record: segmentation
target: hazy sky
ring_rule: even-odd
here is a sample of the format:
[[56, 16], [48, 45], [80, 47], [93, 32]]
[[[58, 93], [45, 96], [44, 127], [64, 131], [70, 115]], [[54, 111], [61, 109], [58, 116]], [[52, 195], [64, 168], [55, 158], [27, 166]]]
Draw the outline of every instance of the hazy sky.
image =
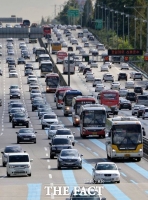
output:
[[[21, 17], [24, 19], [28, 19], [32, 22], [40, 22], [42, 16], [46, 18], [46, 17], [50, 16], [53, 19], [55, 16], [55, 4], [56, 6], [56, 12], [57, 14], [60, 10], [60, 5], [63, 5], [63, 3], [67, 1], [68, 0], [0, 0], [0, 17], [9, 17], [12, 15], [16, 15], [17, 17]], [[61, 7], [62, 10], [62, 6]]]

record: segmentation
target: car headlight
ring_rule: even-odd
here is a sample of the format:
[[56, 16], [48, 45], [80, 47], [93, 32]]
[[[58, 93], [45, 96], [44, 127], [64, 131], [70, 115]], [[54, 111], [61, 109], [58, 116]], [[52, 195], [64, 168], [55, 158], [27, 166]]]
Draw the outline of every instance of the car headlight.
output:
[[67, 107], [64, 109], [68, 110], [71, 108]]
[[31, 135], [31, 137], [37, 137], [35, 135]]
[[10, 165], [9, 168], [15, 168], [15, 166], [14, 165]]
[[97, 174], [97, 173], [94, 175], [98, 176], [102, 176], [102, 174]]
[[56, 148], [54, 147], [52, 147], [52, 150], [56, 150]]
[[118, 174], [111, 174], [114, 176], [118, 176]]
[[29, 163], [28, 165], [25, 165], [24, 168], [29, 168], [30, 167]]

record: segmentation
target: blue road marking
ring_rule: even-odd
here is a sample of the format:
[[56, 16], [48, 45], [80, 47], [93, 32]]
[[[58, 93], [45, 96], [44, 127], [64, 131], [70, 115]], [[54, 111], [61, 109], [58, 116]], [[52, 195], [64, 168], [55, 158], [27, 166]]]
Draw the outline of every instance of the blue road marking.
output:
[[124, 172], [119, 172], [124, 176], [127, 177], [126, 174], [122, 173]]
[[100, 156], [95, 152], [93, 152], [94, 155], [98, 157]]
[[89, 140], [100, 148], [104, 150], [106, 150], [106, 148], [104, 144], [98, 140], [96, 139], [89, 139]]
[[43, 185], [39, 183], [37, 184], [28, 184], [28, 193], [27, 200], [40, 200], [41, 196], [41, 185]]
[[64, 179], [65, 184], [69, 187], [69, 193], [71, 193], [74, 187], [78, 186], [78, 185], [75, 178], [74, 174], [72, 170], [62, 170], [62, 174]]
[[134, 182], [136, 181], [130, 180], [132, 183], [137, 184], [139, 183]]
[[148, 191], [145, 191], [146, 194], [148, 194]]
[[134, 163], [125, 163], [126, 165], [134, 170], [143, 176], [148, 179], [148, 171], [146, 170]]

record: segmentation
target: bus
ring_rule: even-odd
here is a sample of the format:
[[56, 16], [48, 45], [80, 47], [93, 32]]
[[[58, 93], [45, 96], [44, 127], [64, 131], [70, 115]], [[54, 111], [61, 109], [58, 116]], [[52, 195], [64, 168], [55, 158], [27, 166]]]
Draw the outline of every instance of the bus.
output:
[[107, 114], [105, 107], [99, 104], [85, 104], [80, 107], [80, 135], [82, 138], [86, 138], [88, 136], [97, 136], [105, 138], [105, 134], [106, 134], [105, 130], [106, 126]]
[[72, 100], [72, 116], [73, 126], [79, 126], [80, 122], [80, 109], [81, 105], [90, 104], [94, 104], [96, 103], [96, 99], [92, 96], [77, 96], [76, 98], [75, 96]]
[[145, 136], [145, 134], [144, 127], [143, 129], [141, 123], [137, 118], [133, 117], [129, 117], [117, 116], [119, 117], [109, 118], [107, 119], [106, 128], [108, 136], [106, 139], [106, 148], [107, 158], [113, 160], [117, 158], [125, 159], [129, 158], [133, 158], [137, 160], [138, 161], [140, 161], [143, 156], [143, 136]]
[[38, 57], [39, 67], [40, 69], [40, 62], [43, 61], [50, 61], [50, 59], [49, 54], [40, 54]]
[[64, 59], [68, 56], [67, 52], [62, 51], [58, 51], [56, 55], [57, 55], [57, 59], [56, 63], [59, 64], [63, 64]]
[[105, 107], [107, 112], [108, 113], [109, 113], [113, 114], [118, 115], [119, 107], [119, 92], [116, 90], [104, 90], [100, 92], [99, 103]]
[[51, 44], [52, 54], [55, 54], [62, 49], [61, 43], [57, 41], [55, 42], [54, 42]]
[[46, 52], [45, 48], [41, 47], [37, 47], [35, 51], [35, 60], [37, 63], [39, 55], [44, 54], [46, 54]]
[[51, 61], [44, 61], [46, 60], [40, 62], [40, 67], [39, 67], [41, 71], [41, 77], [45, 77], [46, 75], [47, 74], [53, 72], [53, 65]]
[[57, 109], [58, 109], [62, 108], [63, 104], [63, 98], [64, 92], [68, 90], [72, 90], [73, 89], [69, 86], [59, 86], [56, 91], [55, 94], [55, 100]]
[[26, 20], [23, 20], [23, 26], [26, 27], [30, 27], [30, 21], [28, 19], [24, 19]]
[[46, 87], [46, 93], [51, 92], [55, 92], [58, 86], [59, 86], [60, 80], [59, 75], [56, 73], [48, 73], [48, 75], [47, 73], [45, 77]]
[[43, 36], [46, 38], [50, 38], [51, 36], [51, 27], [47, 25], [45, 26], [43, 26]]
[[68, 57], [66, 57], [63, 62], [63, 74], [68, 73], [68, 63], [70, 62], [69, 66], [70, 64], [70, 73], [75, 74], [75, 61], [71, 56], [68, 62]]
[[72, 114], [72, 101], [73, 97], [80, 96], [82, 96], [82, 92], [78, 90], [68, 90], [64, 92], [63, 99], [63, 110], [64, 116], [69, 116], [67, 115]]

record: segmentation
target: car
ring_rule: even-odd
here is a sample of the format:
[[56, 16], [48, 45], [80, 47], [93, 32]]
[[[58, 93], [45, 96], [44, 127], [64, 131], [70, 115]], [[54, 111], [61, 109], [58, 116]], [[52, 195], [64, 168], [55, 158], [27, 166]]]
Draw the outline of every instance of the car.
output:
[[128, 90], [126, 89], [120, 89], [119, 92], [119, 96], [122, 97], [126, 97]]
[[95, 92], [101, 93], [100, 92], [105, 89], [105, 86], [101, 83], [97, 83], [95, 88]]
[[50, 148], [50, 159], [53, 159], [54, 157], [59, 155], [62, 149], [69, 149], [69, 150], [73, 148], [71, 141], [69, 138], [63, 138], [53, 137], [50, 143], [49, 142]]
[[0, 74], [2, 77], [3, 72], [0, 68]]
[[80, 63], [82, 63], [80, 58], [78, 56], [74, 56], [75, 64], [75, 66], [79, 66]]
[[29, 128], [29, 117], [24, 113], [16, 113], [13, 115], [12, 122], [12, 128], [15, 128], [15, 126], [26, 126], [26, 128]]
[[13, 59], [9, 59], [8, 61], [7, 59], [8, 67], [10, 66], [8, 65], [15, 65], [16, 66], [15, 60]]
[[14, 58], [10, 57], [6, 57], [6, 62], [7, 64], [10, 60], [14, 60]]
[[87, 67], [83, 69], [83, 75], [84, 75], [88, 72], [92, 72], [92, 69], [89, 67]]
[[19, 101], [14, 100], [14, 101], [11, 102], [13, 103], [9, 103], [8, 110], [8, 114], [12, 108], [18, 108], [23, 109], [21, 110], [25, 112], [26, 111], [23, 104], [18, 100]]
[[112, 81], [111, 88], [111, 89], [116, 90], [120, 90], [120, 82], [114, 81], [113, 83]]
[[15, 54], [13, 49], [8, 49], [7, 54], [10, 55], [14, 55]]
[[0, 99], [0, 106], [2, 106], [2, 99]]
[[137, 104], [135, 104], [132, 108], [132, 115], [137, 115], [139, 107], [141, 106]]
[[90, 36], [89, 37], [89, 41], [94, 41], [95, 39], [96, 38], [92, 35]]
[[24, 52], [22, 55], [24, 59], [30, 59], [30, 53], [28, 52]]
[[34, 68], [33, 64], [31, 63], [26, 63], [24, 66], [25, 71], [26, 69], [30, 69], [33, 70]]
[[119, 73], [118, 76], [118, 81], [122, 80], [126, 80], [127, 82], [127, 74], [122, 72], [123, 73]]
[[38, 84], [30, 84], [29, 87], [29, 92], [34, 89], [38, 89], [39, 91], [40, 88]]
[[14, 90], [20, 91], [20, 89], [19, 85], [10, 85], [9, 89], [11, 90], [9, 91]]
[[87, 53], [86, 52], [84, 49], [79, 49], [79, 54], [83, 55]]
[[42, 116], [41, 121], [42, 129], [44, 129], [46, 127], [50, 127], [51, 124], [56, 123], [58, 124], [58, 120], [57, 116], [54, 112], [50, 112], [52, 113], [45, 114]]
[[114, 82], [114, 78], [112, 74], [108, 73], [107, 73], [103, 75], [103, 80], [104, 82], [109, 81], [110, 81]]
[[10, 90], [10, 99], [15, 98], [21, 99], [19, 98], [21, 98], [20, 91], [19, 92], [16, 88], [16, 90], [14, 89], [12, 90]]
[[99, 54], [98, 50], [96, 49], [92, 49], [91, 54], [92, 52], [92, 56], [98, 56]]
[[76, 27], [77, 29], [81, 29], [82, 28], [81, 25], [77, 25]]
[[49, 107], [50, 108], [42, 108], [38, 109], [38, 116], [40, 120], [44, 114], [49, 114], [54, 111]]
[[78, 67], [78, 71], [80, 72], [84, 72], [83, 71], [87, 66], [87, 65], [83, 63], [79, 63]]
[[9, 43], [15, 44], [14, 43], [14, 42], [13, 38], [7, 38], [6, 42], [7, 41]]
[[25, 41], [23, 41], [19, 43], [19, 48], [21, 49], [22, 46], [26, 46], [25, 47], [27, 46]]
[[32, 89], [30, 92], [30, 99], [32, 99], [33, 95], [35, 94], [39, 94], [41, 95], [38, 95], [42, 97], [41, 92], [39, 89]]
[[85, 42], [84, 44], [84, 48], [87, 47], [89, 47], [89, 42]]
[[86, 77], [86, 82], [93, 81], [94, 81], [94, 75], [92, 74], [88, 74]]
[[37, 47], [33, 47], [32, 52], [33, 50], [33, 54], [35, 54], [36, 48]]
[[109, 69], [110, 68], [112, 67], [112, 63], [110, 62], [106, 62], [105, 60], [104, 65], [108, 65]]
[[132, 89], [134, 89], [135, 85], [135, 82], [133, 81], [126, 81], [125, 84], [125, 88]]
[[95, 78], [92, 85], [94, 87], [96, 87], [97, 84], [102, 84], [102, 82], [101, 78]]
[[24, 113], [24, 111], [20, 108], [12, 108], [9, 113], [9, 122], [11, 122], [14, 115], [14, 114], [19, 112], [20, 113]]
[[74, 44], [78, 45], [78, 43], [77, 39], [71, 39], [71, 44], [74, 45]]
[[101, 65], [100, 69], [101, 67], [101, 72], [104, 71], [109, 71], [109, 69], [108, 65], [104, 64], [102, 65]]
[[28, 84], [33, 81], [37, 81], [37, 79], [36, 75], [29, 75], [27, 78], [27, 84]]
[[142, 119], [145, 120], [143, 119], [148, 118], [148, 107], [146, 107], [143, 112], [142, 115]]
[[120, 98], [119, 101], [119, 110], [123, 109], [127, 109], [131, 110], [132, 108], [131, 102], [128, 100], [124, 98]]
[[11, 70], [16, 70], [16, 69], [15, 65], [9, 65], [8, 68], [9, 73]]
[[26, 175], [27, 176], [31, 176], [31, 166], [30, 162], [34, 161], [33, 160], [32, 158], [31, 160], [28, 153], [11, 153], [9, 154], [8, 154], [7, 158], [7, 162], [6, 169], [7, 177], [14, 176], [22, 176]]
[[135, 92], [128, 91], [125, 98], [130, 101], [135, 102], [136, 102], [137, 98], [137, 96]]
[[32, 111], [33, 111], [37, 110], [39, 106], [43, 104], [44, 105], [45, 105], [45, 101], [42, 99], [34, 99], [32, 102]]
[[148, 90], [148, 81], [145, 85], [145, 90]]
[[37, 43], [37, 39], [35, 38], [29, 38], [29, 43]]
[[32, 104], [34, 100], [38, 100], [43, 101], [44, 100], [41, 94], [42, 93], [35, 93], [37, 94], [33, 94], [31, 98], [31, 104]]
[[8, 154], [19, 153], [25, 152], [20, 145], [9, 145], [5, 147], [3, 151], [1, 151], [2, 157], [2, 166], [5, 167], [7, 163], [7, 158]]
[[18, 78], [18, 72], [17, 74], [16, 70], [11, 70], [9, 73], [9, 78]]
[[90, 63], [90, 68], [98, 68], [98, 62], [94, 60]]
[[63, 167], [65, 168], [66, 167], [70, 168], [69, 167], [82, 169], [82, 156], [84, 155], [80, 154], [79, 153], [77, 149], [62, 149], [57, 159], [57, 168], [60, 169]]
[[28, 142], [31, 142], [36, 143], [36, 135], [37, 131], [36, 133], [33, 128], [21, 128], [17, 133], [16, 131], [17, 137], [17, 144], [19, 144], [21, 142], [26, 142], [24, 143]]
[[25, 76], [33, 75], [33, 70], [31, 69], [25, 69], [24, 73], [24, 77]]
[[75, 141], [74, 136], [75, 132], [72, 132], [70, 129], [66, 128], [60, 128], [56, 131], [55, 136], [55, 137], [62, 138], [69, 138], [70, 139], [73, 146], [75, 145]]
[[146, 107], [147, 106], [141, 105], [140, 105], [137, 111], [137, 118], [142, 117], [143, 114]]
[[68, 46], [67, 42], [62, 42], [61, 46], [62, 44], [62, 47], [68, 47]]
[[83, 32], [79, 32], [78, 34], [78, 38], [83, 38]]
[[52, 139], [55, 135], [57, 130], [60, 129], [64, 128], [64, 124], [53, 124], [49, 127], [48, 132], [48, 139]]
[[96, 45], [96, 48], [99, 50], [103, 50], [104, 52], [105, 48], [104, 44], [103, 44], [100, 43]]
[[87, 42], [87, 38], [85, 37], [83, 37], [81, 41], [83, 42], [81, 43], [83, 43]]
[[18, 65], [21, 64], [26, 64], [26, 62], [24, 58], [22, 57], [21, 57], [17, 59], [17, 63]]
[[137, 94], [139, 94], [143, 95], [143, 90], [142, 86], [135, 86], [134, 88], [134, 92]]
[[120, 67], [121, 71], [122, 69], [126, 69], [129, 70], [129, 66], [128, 63], [121, 63]]
[[[104, 184], [106, 182], [112, 182], [110, 183], [115, 182], [120, 183], [120, 171], [119, 173], [120, 168], [118, 168], [116, 164], [113, 162], [98, 162], [92, 170], [92, 178], [94, 183], [101, 183], [102, 180]], [[109, 177], [108, 175], [109, 173]]]
[[136, 72], [137, 71], [131, 71], [130, 74], [130, 78], [133, 79], [133, 77]]
[[133, 80], [134, 80], [138, 79], [143, 80], [143, 76], [141, 72], [135, 72], [133, 75]]

